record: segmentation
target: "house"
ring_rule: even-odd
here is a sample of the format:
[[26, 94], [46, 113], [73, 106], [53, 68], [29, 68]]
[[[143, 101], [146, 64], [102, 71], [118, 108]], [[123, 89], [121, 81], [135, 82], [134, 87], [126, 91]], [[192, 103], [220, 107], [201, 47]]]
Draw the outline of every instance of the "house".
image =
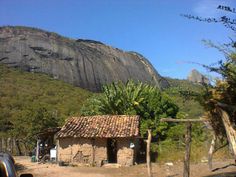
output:
[[62, 128], [57, 134], [57, 155], [58, 161], [68, 162], [75, 164], [87, 164], [95, 166], [101, 166], [106, 163], [115, 163], [119, 164], [123, 166], [129, 166], [134, 164], [137, 160], [137, 156], [139, 145], [139, 130], [140, 120], [139, 116], [115, 115], [101, 115], [97, 116], [77, 117], [69, 118]]

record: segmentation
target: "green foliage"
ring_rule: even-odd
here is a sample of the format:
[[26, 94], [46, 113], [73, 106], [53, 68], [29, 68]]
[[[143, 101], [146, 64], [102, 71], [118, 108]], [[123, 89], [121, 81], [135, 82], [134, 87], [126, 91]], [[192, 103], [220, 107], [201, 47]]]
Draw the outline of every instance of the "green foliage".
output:
[[160, 118], [169, 117], [175, 117], [178, 111], [178, 108], [170, 99], [165, 93], [161, 93], [160, 90], [155, 87], [140, 82], [136, 83], [132, 81], [129, 81], [125, 84], [119, 82], [104, 86], [102, 94], [89, 99], [81, 109], [81, 114], [84, 115], [110, 114], [119, 115], [125, 114], [126, 115], [140, 115], [141, 119], [141, 125], [140, 127], [142, 136], [146, 134], [147, 129], [152, 129], [154, 135], [158, 134], [160, 137], [164, 137], [168, 128], [169, 127], [167, 123], [160, 123]]
[[65, 83], [61, 81], [55, 80], [46, 75], [30, 73], [8, 68], [6, 66], [0, 65], [0, 124], [1, 122], [0, 133], [4, 132], [15, 136], [19, 138], [28, 138], [39, 132], [45, 128], [59, 126], [63, 124], [65, 119], [69, 116], [78, 115], [83, 102], [92, 95], [90, 92], [84, 90]]
[[170, 87], [163, 91], [165, 92], [165, 93], [169, 95], [169, 96], [175, 104], [177, 104], [179, 108], [179, 112], [177, 117], [182, 118], [198, 118], [203, 115], [204, 111], [203, 107], [199, 102], [199, 96], [200, 98], [203, 93], [204, 89], [204, 86], [197, 84], [192, 83], [186, 80], [182, 80], [176, 79], [167, 78], [168, 82], [170, 83]]
[[83, 116], [101, 115], [103, 115], [103, 111], [102, 113], [100, 109], [100, 104], [101, 104], [100, 100], [102, 96], [102, 94], [94, 94], [86, 100], [80, 110], [80, 114]]
[[206, 111], [206, 116], [207, 114], [208, 119], [212, 126], [215, 132], [218, 137], [219, 138], [223, 140], [227, 137], [226, 135], [225, 128], [222, 121], [221, 115], [217, 112], [217, 108], [220, 106], [221, 107], [229, 114], [230, 120], [232, 124], [235, 124], [236, 120], [236, 63], [234, 57], [236, 52], [235, 52], [228, 56], [227, 61], [223, 62], [219, 62], [219, 66], [217, 67], [206, 67], [211, 71], [216, 72], [221, 75], [223, 79], [217, 79], [215, 85], [211, 87], [207, 87], [205, 91], [203, 96], [200, 101]]
[[200, 84], [191, 82], [187, 80], [183, 79], [175, 79], [167, 77], [165, 79], [169, 82], [170, 86], [170, 88], [178, 88], [184, 90], [188, 90], [194, 92], [198, 92], [202, 90], [203, 86]]

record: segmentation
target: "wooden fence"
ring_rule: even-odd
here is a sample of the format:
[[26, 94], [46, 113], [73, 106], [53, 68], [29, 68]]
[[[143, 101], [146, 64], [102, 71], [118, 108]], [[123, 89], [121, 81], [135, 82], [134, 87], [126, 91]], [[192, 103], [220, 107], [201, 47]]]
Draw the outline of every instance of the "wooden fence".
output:
[[29, 152], [22, 142], [19, 140], [13, 137], [0, 137], [0, 152], [7, 152], [12, 154], [13, 155], [28, 155], [29, 153]]

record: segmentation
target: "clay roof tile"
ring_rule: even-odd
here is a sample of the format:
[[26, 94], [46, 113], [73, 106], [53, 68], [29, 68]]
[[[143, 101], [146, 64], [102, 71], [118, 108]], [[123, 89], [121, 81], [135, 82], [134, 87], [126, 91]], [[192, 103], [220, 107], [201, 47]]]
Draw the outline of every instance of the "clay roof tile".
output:
[[102, 138], [123, 137], [134, 137], [139, 135], [139, 123], [140, 121], [139, 116], [117, 115], [101, 115], [97, 116], [77, 117], [73, 117], [67, 120], [65, 124], [62, 128], [57, 134], [57, 138], [74, 137], [84, 137], [91, 138], [98, 137]]

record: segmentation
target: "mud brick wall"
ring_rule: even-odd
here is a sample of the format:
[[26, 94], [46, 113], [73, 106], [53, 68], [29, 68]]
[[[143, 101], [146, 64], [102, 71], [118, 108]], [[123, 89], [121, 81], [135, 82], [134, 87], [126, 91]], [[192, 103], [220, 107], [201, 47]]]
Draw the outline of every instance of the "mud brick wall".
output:
[[123, 166], [130, 166], [134, 164], [134, 149], [131, 149], [130, 146], [131, 139], [123, 138], [119, 138], [121, 139], [117, 139], [117, 149], [118, 147], [117, 156], [117, 163]]
[[[75, 159], [79, 161], [79, 162], [88, 163], [91, 161], [92, 161], [92, 143], [90, 139], [74, 138], [61, 138], [63, 139], [59, 139], [58, 155], [58, 160], [61, 161], [70, 162], [74, 162]], [[80, 156], [79, 152], [81, 152], [82, 157], [77, 157], [79, 154]], [[76, 159], [76, 157], [80, 159], [81, 160]]]
[[102, 138], [98, 138], [96, 139], [95, 140], [95, 147], [94, 145], [95, 153], [95, 164], [93, 165], [97, 166], [101, 166], [102, 165], [102, 161], [105, 160], [107, 160], [107, 139]]
[[[58, 142], [58, 161], [62, 161], [72, 163], [84, 164], [88, 164], [97, 166], [101, 166], [102, 165], [102, 161], [107, 160], [107, 139], [103, 138], [90, 139], [82, 138], [60, 138]], [[130, 147], [130, 143], [133, 142], [136, 144], [133, 139], [125, 138], [118, 138], [117, 141], [117, 163], [123, 166], [130, 166], [134, 164], [135, 158], [136, 146], [132, 150]]]
[[93, 140], [94, 139], [78, 138], [60, 138], [58, 142], [58, 161], [63, 161], [72, 163], [76, 163], [93, 164], [99, 166], [101, 165], [102, 160], [107, 160], [107, 158], [106, 139], [102, 139], [100, 138]]

